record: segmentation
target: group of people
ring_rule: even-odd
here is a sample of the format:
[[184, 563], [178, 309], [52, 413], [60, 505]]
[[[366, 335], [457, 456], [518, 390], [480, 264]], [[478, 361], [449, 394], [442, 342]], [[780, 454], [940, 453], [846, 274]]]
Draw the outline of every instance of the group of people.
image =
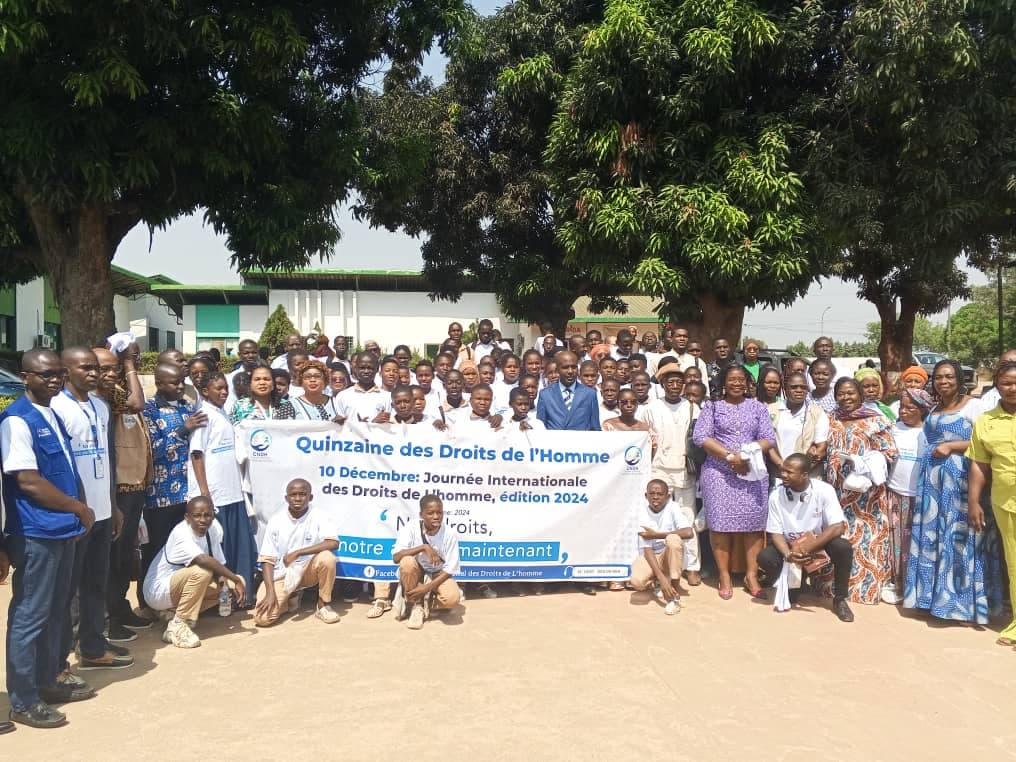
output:
[[[349, 341], [287, 336], [284, 353], [269, 362], [255, 341], [240, 341], [236, 366], [220, 370], [220, 358], [207, 351], [186, 359], [177, 349], [161, 353], [154, 371], [155, 394], [147, 400], [140, 381], [138, 347], [31, 350], [22, 357], [26, 393], [0, 415], [5, 521], [0, 573], [15, 569], [8, 627], [7, 676], [12, 721], [39, 727], [59, 727], [67, 717], [53, 705], [92, 698], [95, 692], [77, 672], [130, 668], [129, 641], [161, 619], [165, 642], [184, 649], [198, 646], [197, 619], [207, 609], [251, 608], [256, 626], [268, 627], [299, 608], [304, 590], [316, 590], [315, 616], [328, 625], [340, 619], [331, 602], [337, 581], [344, 600], [357, 601], [366, 585], [336, 578], [339, 529], [315, 503], [310, 483], [296, 474], [279, 497], [287, 504], [258, 533], [233, 432], [241, 421], [278, 419], [434, 426], [439, 429], [504, 428], [585, 431], [646, 431], [652, 444], [651, 475], [639, 513], [638, 549], [629, 580], [606, 583], [607, 589], [648, 591], [668, 616], [680, 612], [682, 585], [700, 586], [705, 566], [714, 567], [718, 596], [730, 601], [738, 574], [748, 595], [762, 601], [772, 586], [778, 611], [797, 605], [803, 588], [830, 598], [837, 618], [852, 622], [850, 603], [890, 602], [958, 622], [984, 624], [1002, 609], [1002, 546], [1013, 570], [1016, 563], [1016, 351], [1001, 357], [993, 388], [978, 399], [966, 393], [958, 364], [943, 360], [929, 377], [920, 367], [907, 368], [892, 391], [877, 368], [845, 369], [832, 358], [832, 340], [815, 341], [815, 359], [789, 358], [779, 367], [759, 363], [760, 345], [748, 340], [736, 359], [729, 340], [714, 340], [710, 363], [689, 331], [679, 326], [640, 337], [629, 327], [606, 339], [597, 331], [558, 338], [550, 329], [519, 355], [482, 319], [471, 342], [454, 322], [434, 359], [416, 359], [405, 344], [384, 355], [376, 341], [349, 355]], [[390, 612], [413, 629], [460, 602], [458, 536], [446, 523], [440, 497], [424, 495], [418, 520], [404, 525], [393, 547], [400, 583], [367, 585], [371, 620]], [[502, 585], [469, 585], [475, 594], [495, 598]], [[1016, 625], [1009, 625], [997, 642], [1016, 648]], [[131, 578], [137, 578], [137, 611], [128, 602]], [[76, 673], [68, 658], [77, 649]]]

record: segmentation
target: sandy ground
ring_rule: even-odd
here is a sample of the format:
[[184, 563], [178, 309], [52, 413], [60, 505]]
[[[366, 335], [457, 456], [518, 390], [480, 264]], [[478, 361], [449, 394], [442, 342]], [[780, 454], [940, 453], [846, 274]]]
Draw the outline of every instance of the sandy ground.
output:
[[[249, 616], [205, 614], [198, 626], [203, 646], [190, 652], [162, 644], [154, 628], [129, 645], [138, 661], [131, 670], [82, 673], [100, 692], [94, 700], [65, 706], [70, 724], [56, 731], [22, 728], [0, 739], [0, 755], [11, 760], [216, 759], [288, 759], [311, 753], [319, 759], [374, 760], [408, 752], [410, 760], [706, 760], [740, 758], [771, 760], [1007, 759], [1016, 756], [1016, 725], [1013, 721], [1016, 652], [993, 645], [996, 632], [930, 624], [886, 606], [855, 607], [856, 623], [841, 624], [824, 603], [805, 597], [805, 607], [780, 615], [738, 590], [731, 602], [720, 601], [712, 587], [693, 588], [681, 615], [666, 618], [657, 604], [638, 594], [603, 592], [592, 598], [574, 592], [468, 601], [465, 607], [414, 632], [390, 617], [368, 622], [365, 603], [337, 605], [343, 621], [328, 627], [312, 616], [313, 603], [271, 630], [255, 630]], [[0, 601], [6, 612], [11, 587], [3, 586]], [[7, 694], [2, 694], [0, 709], [6, 716]]]

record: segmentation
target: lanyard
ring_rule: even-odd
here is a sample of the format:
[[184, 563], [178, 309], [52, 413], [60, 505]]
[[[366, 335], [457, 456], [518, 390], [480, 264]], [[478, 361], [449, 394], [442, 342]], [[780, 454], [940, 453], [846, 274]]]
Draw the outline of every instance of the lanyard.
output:
[[98, 414], [93, 401], [89, 395], [88, 402], [93, 413], [90, 417], [82, 402], [75, 397], [65, 388], [63, 392], [66, 396], [75, 402], [85, 414], [93, 435], [93, 441], [96, 459], [101, 461], [103, 449], [100, 447], [98, 427]]

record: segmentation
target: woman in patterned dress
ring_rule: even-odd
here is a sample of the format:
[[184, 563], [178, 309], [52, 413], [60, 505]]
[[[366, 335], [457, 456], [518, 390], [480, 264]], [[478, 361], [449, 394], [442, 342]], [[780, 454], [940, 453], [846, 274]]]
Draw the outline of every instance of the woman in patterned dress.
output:
[[231, 418], [234, 425], [246, 419], [259, 420], [266, 420], [274, 418], [278, 407], [278, 401], [271, 368], [265, 362], [254, 368], [250, 373], [249, 390], [248, 395], [239, 399], [233, 409]]
[[933, 390], [938, 404], [925, 420], [924, 429], [929, 446], [922, 460], [922, 475], [913, 514], [904, 607], [927, 610], [936, 618], [987, 625], [991, 614], [1001, 607], [999, 536], [990, 505], [984, 504], [985, 527], [979, 532], [969, 530], [967, 504], [969, 461], [965, 456], [974, 423], [981, 411], [979, 401], [966, 395], [961, 384], [961, 369], [955, 361], [944, 360], [935, 365], [932, 376]]
[[841, 378], [833, 388], [837, 405], [830, 428], [825, 479], [835, 488], [849, 527], [845, 536], [852, 544], [854, 553], [848, 596], [850, 601], [866, 604], [879, 602], [882, 586], [890, 580], [892, 567], [890, 503], [886, 484], [874, 485], [864, 492], [846, 489], [843, 482], [853, 470], [850, 455], [864, 456], [880, 452], [890, 469], [898, 456], [890, 424], [882, 414], [863, 406], [863, 392], [859, 383], [853, 378]]
[[276, 418], [285, 420], [289, 419], [319, 421], [333, 421], [337, 415], [332, 398], [326, 395], [324, 391], [328, 378], [328, 371], [324, 364], [316, 360], [310, 360], [301, 368], [300, 377], [304, 394], [281, 403], [278, 409]]
[[736, 538], [741, 535], [746, 545], [748, 563], [745, 578], [745, 588], [753, 597], [764, 598], [765, 594], [759, 584], [757, 558], [762, 546], [767, 514], [768, 482], [766, 476], [752, 482], [740, 477], [749, 473], [749, 462], [741, 457], [741, 448], [756, 442], [760, 446], [763, 459], [776, 439], [767, 407], [760, 401], [746, 397], [748, 373], [740, 365], [728, 365], [719, 376], [720, 399], [706, 401], [697, 420], [693, 437], [695, 444], [706, 450], [707, 456], [700, 470], [700, 486], [712, 545], [719, 575], [718, 594], [726, 601], [733, 596], [730, 568], [732, 547]]

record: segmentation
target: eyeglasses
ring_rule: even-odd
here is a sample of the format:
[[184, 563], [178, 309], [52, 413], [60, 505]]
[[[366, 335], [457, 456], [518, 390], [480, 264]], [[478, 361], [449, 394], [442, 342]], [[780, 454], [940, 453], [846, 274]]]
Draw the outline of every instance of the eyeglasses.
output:
[[33, 375], [48, 381], [64, 377], [64, 370], [49, 370], [41, 372], [31, 371], [22, 371], [27, 374]]
[[301, 375], [304, 380], [313, 379], [323, 380], [324, 376], [319, 373], [305, 373]]

